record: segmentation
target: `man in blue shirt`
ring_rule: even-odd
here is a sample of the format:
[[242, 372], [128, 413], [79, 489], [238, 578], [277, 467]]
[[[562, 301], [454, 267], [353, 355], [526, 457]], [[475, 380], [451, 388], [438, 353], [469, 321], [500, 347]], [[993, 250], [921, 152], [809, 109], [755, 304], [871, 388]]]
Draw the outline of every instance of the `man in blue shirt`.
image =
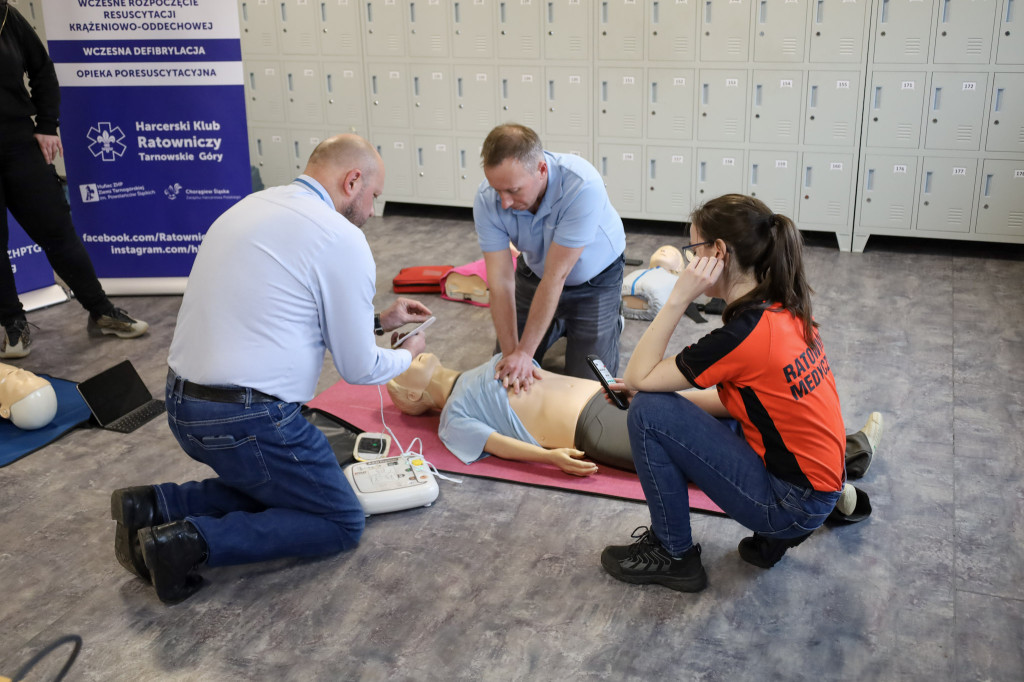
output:
[[[598, 170], [578, 156], [544, 151], [536, 132], [519, 124], [504, 124], [493, 129], [484, 141], [481, 154], [486, 182], [481, 184], [474, 203], [474, 220], [487, 271], [492, 316], [502, 356], [495, 374], [508, 387], [526, 390], [539, 375], [534, 365], [561, 336], [567, 337], [565, 374], [579, 377], [592, 377], [585, 360], [588, 354], [598, 354], [613, 375], [618, 371], [620, 319], [620, 289], [623, 277], [625, 237], [621, 220], [611, 203]], [[509, 242], [521, 252], [517, 266], [513, 268]]]

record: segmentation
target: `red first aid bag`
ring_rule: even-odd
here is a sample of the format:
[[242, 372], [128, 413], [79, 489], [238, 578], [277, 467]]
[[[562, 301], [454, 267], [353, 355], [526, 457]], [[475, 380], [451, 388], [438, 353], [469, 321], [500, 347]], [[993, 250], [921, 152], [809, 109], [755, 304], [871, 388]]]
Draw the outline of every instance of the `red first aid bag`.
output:
[[393, 278], [393, 292], [398, 293], [433, 293], [438, 294], [443, 291], [441, 281], [444, 276], [454, 268], [450, 265], [432, 265], [430, 266], [417, 266], [404, 268]]

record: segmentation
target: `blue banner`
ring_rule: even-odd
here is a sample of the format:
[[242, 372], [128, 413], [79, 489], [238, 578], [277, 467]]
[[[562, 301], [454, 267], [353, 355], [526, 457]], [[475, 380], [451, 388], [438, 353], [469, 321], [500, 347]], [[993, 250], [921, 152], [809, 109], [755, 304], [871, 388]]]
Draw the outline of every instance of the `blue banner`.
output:
[[16, 290], [19, 294], [53, 285], [55, 280], [53, 271], [41, 248], [31, 240], [9, 212], [7, 216], [9, 235], [7, 250], [14, 276], [16, 286]]

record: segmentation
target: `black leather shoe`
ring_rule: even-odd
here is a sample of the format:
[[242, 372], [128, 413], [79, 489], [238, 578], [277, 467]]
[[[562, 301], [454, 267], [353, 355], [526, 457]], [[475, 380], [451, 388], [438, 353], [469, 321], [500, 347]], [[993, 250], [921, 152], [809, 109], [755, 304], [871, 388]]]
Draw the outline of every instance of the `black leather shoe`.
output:
[[111, 518], [117, 522], [115, 533], [115, 555], [119, 563], [127, 570], [145, 580], [149, 581], [150, 576], [139, 548], [138, 533], [140, 529], [160, 524], [163, 520], [158, 510], [155, 489], [151, 486], [138, 486], [116, 490], [111, 494]]
[[187, 521], [175, 521], [170, 523], [140, 530], [138, 534], [141, 551], [158, 596], [163, 603], [172, 604], [182, 601], [200, 589], [204, 579], [194, 570], [207, 559], [208, 546], [194, 525]]
[[800, 544], [810, 537], [811, 533], [791, 539], [774, 539], [756, 533], [752, 536], [741, 540], [738, 546], [739, 553], [744, 560], [756, 566], [767, 569], [772, 567], [780, 560], [787, 550]]

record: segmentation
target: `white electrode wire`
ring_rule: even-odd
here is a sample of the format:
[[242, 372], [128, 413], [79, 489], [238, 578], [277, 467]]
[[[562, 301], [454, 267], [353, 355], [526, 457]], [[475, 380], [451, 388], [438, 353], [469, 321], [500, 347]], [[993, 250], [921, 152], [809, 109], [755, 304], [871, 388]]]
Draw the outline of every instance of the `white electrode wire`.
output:
[[[430, 462], [426, 458], [423, 454], [423, 445], [422, 440], [418, 437], [414, 437], [410, 443], [409, 450], [404, 449], [396, 435], [386, 422], [384, 414], [383, 395], [382, 390], [379, 384], [378, 389], [380, 409], [380, 416], [383, 427], [390, 435], [402, 455], [415, 456], [422, 458], [434, 474], [440, 478], [456, 483], [462, 483], [462, 479], [456, 479], [443, 474]], [[419, 451], [414, 453], [413, 449], [419, 442]]]

